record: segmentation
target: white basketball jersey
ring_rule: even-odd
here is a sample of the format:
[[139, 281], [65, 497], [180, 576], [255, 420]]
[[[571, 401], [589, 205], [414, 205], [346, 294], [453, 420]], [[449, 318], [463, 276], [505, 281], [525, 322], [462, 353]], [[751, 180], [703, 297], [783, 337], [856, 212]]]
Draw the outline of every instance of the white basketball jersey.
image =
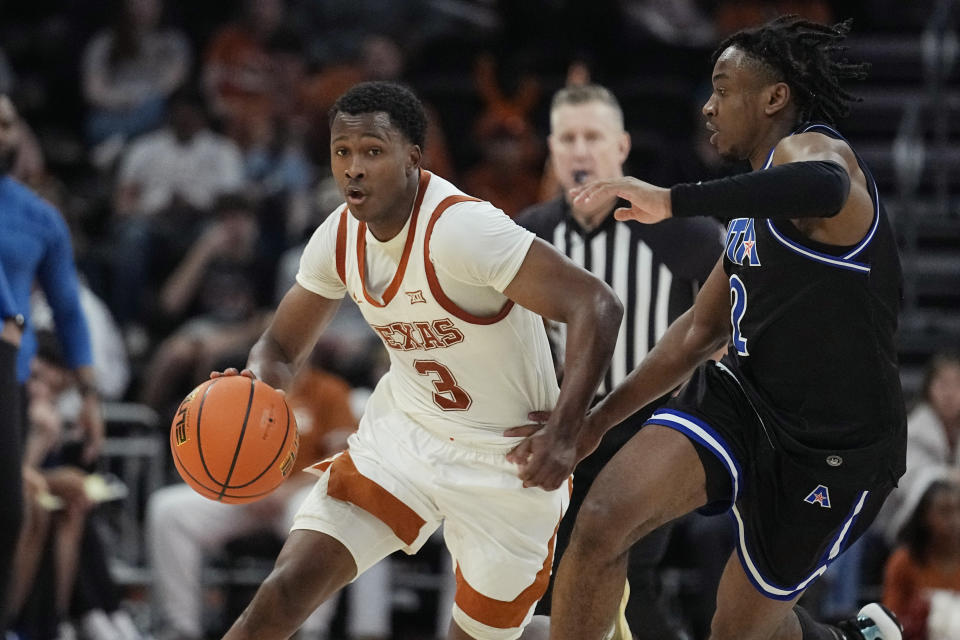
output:
[[[431, 255], [430, 245], [436, 225], [445, 213], [469, 214], [471, 207], [489, 217], [491, 206], [465, 195], [449, 182], [423, 170], [398, 266], [368, 260], [367, 229], [343, 206], [321, 228], [310, 243], [330, 248], [332, 225], [336, 224], [335, 274], [387, 348], [391, 364], [389, 372], [379, 381], [368, 404], [361, 426], [373, 426], [377, 420], [399, 410], [434, 433], [452, 441], [487, 448], [509, 448], [516, 440], [501, 437], [504, 429], [527, 423], [529, 411], [553, 409], [559, 392], [545, 331], [540, 316], [504, 298], [502, 307], [491, 315], [475, 316], [462, 307], [477, 308], [477, 300], [462, 299], [473, 289], [487, 302], [509, 283], [533, 240], [532, 234], [510, 243], [509, 263], [516, 265], [505, 281], [469, 287], [437, 274], [445, 268], [437, 257], [437, 240]], [[482, 242], [483, 230], [471, 229], [472, 238], [458, 237], [456, 261], [461, 269], [480, 251], [502, 251], [502, 246]], [[331, 288], [322, 288], [304, 273], [318, 273], [308, 245], [297, 279], [304, 287], [328, 296]], [[387, 283], [380, 297], [371, 292], [371, 282]], [[514, 224], [498, 211], [497, 225]], [[510, 227], [511, 240], [528, 232]], [[323, 260], [325, 283], [332, 262]], [[327, 242], [317, 238], [326, 226]], [[441, 286], [441, 280], [450, 283], [446, 292]], [[444, 233], [459, 232], [447, 225]]]

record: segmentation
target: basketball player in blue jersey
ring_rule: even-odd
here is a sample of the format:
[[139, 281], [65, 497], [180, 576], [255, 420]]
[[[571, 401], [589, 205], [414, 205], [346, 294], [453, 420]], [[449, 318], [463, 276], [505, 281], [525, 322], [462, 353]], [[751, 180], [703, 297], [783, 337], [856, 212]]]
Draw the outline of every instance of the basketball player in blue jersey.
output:
[[[836, 58], [850, 23], [829, 27], [785, 16], [768, 24], [730, 36], [715, 52], [711, 95], [703, 108], [712, 143], [723, 156], [749, 160], [754, 170], [744, 175], [663, 189], [629, 177], [590, 184], [572, 191], [574, 206], [617, 195], [632, 205], [616, 212], [618, 219], [654, 223], [670, 217], [717, 215], [729, 219], [725, 251], [691, 309], [674, 322], [644, 361], [589, 414], [582, 435], [591, 439], [683, 381], [692, 378], [603, 469], [582, 507], [555, 583], [551, 636], [556, 640], [601, 639], [623, 583], [628, 549], [648, 532], [692, 510], [729, 511], [737, 540], [737, 557], [731, 557], [720, 582], [711, 640], [902, 640], [896, 617], [877, 604], [867, 604], [856, 618], [834, 626], [818, 623], [795, 602], [829, 564], [865, 531], [904, 469], [905, 421], [894, 340], [900, 300], [901, 273], [894, 237], [869, 170], [831, 123], [846, 114], [852, 97], [840, 87], [843, 80], [863, 77], [866, 67]], [[717, 348], [730, 344], [720, 363], [706, 360]], [[522, 460], [526, 454], [523, 444], [512, 455]]]

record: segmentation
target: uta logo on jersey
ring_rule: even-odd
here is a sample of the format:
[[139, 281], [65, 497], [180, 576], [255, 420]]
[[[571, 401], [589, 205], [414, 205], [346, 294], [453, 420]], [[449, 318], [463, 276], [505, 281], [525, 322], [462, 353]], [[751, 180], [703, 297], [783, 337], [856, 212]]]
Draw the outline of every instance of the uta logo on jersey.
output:
[[815, 504], [823, 508], [831, 508], [829, 493], [829, 491], [827, 487], [823, 485], [819, 485], [803, 500], [810, 504]]
[[730, 221], [727, 230], [725, 245], [727, 259], [736, 264], [742, 266], [746, 260], [747, 266], [760, 266], [760, 260], [757, 252], [754, 219], [750, 218], [737, 218]]

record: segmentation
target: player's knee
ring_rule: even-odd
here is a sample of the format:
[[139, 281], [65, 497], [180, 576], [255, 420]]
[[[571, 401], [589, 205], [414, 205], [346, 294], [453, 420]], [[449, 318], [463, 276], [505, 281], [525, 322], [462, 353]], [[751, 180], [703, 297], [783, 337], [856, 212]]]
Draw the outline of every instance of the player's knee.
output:
[[581, 551], [610, 552], [618, 553], [628, 548], [630, 528], [625, 526], [625, 520], [611, 502], [606, 500], [604, 496], [591, 494], [585, 500], [578, 511], [570, 545], [578, 547]]

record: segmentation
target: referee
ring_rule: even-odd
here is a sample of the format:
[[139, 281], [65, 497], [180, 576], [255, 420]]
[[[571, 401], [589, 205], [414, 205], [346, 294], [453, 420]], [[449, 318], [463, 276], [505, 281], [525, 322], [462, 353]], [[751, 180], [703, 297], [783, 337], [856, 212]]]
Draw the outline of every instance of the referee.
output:
[[[705, 218], [674, 219], [652, 226], [631, 222], [617, 223], [612, 215], [618, 201], [608, 200], [585, 210], [571, 208], [565, 194], [550, 201], [528, 208], [517, 216], [516, 221], [550, 243], [576, 263], [611, 285], [626, 309], [611, 364], [599, 391], [601, 397], [616, 385], [643, 359], [672, 321], [691, 306], [700, 284], [707, 278], [722, 251], [721, 226]], [[625, 130], [622, 110], [614, 94], [600, 85], [564, 87], [553, 96], [550, 112], [551, 133], [548, 140], [553, 170], [563, 191], [588, 181], [621, 177], [630, 148], [630, 136]], [[631, 592], [625, 615], [637, 638], [678, 639], [682, 637], [660, 602], [657, 568], [669, 540], [669, 524], [648, 536], [631, 550], [628, 576]], [[568, 543], [579, 507], [598, 473], [622, 445], [635, 434], [653, 410], [650, 405], [608, 432], [597, 450], [577, 466], [570, 507], [557, 533], [554, 571]], [[551, 339], [561, 376], [565, 326], [550, 326]], [[553, 577], [535, 613], [549, 616]]]

